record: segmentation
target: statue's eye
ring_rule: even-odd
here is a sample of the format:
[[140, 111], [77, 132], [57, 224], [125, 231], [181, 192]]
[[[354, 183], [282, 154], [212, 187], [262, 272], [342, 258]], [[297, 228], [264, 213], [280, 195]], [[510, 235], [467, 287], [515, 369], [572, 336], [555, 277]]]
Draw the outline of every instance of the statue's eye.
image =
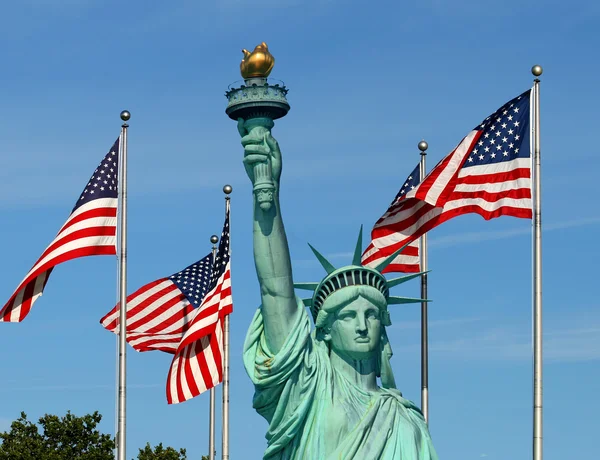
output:
[[369, 310], [366, 314], [367, 318], [371, 318], [378, 319], [379, 317], [379, 311], [377, 310]]
[[355, 317], [355, 313], [353, 312], [343, 312], [338, 315], [338, 319], [343, 320], [347, 320], [351, 319]]

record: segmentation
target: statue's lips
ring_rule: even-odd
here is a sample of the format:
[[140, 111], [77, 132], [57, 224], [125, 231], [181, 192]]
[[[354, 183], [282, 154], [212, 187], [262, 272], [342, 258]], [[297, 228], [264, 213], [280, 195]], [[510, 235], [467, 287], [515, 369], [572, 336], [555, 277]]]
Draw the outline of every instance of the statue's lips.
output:
[[360, 343], [368, 343], [370, 342], [370, 338], [368, 337], [357, 337], [356, 339], [355, 337], [355, 342]]

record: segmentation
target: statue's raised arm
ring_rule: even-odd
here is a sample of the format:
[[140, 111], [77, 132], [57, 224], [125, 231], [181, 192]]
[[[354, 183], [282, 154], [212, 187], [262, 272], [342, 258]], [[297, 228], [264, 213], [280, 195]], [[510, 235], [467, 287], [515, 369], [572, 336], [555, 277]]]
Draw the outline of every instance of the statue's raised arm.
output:
[[283, 223], [279, 197], [282, 168], [282, 155], [278, 144], [271, 134], [275, 119], [283, 118], [289, 109], [285, 86], [268, 83], [266, 78], [273, 67], [274, 60], [264, 41], [251, 53], [245, 50], [240, 68], [245, 85], [227, 90], [228, 106], [225, 113], [237, 122], [244, 149], [244, 166], [253, 186], [253, 236], [255, 265], [260, 285], [262, 304], [255, 314], [247, 334], [243, 354], [245, 368], [255, 387], [253, 406], [269, 423], [264, 460], [305, 459], [322, 459], [437, 460], [426, 423], [419, 409], [398, 391], [390, 363], [392, 352], [386, 329], [392, 323], [387, 305], [421, 303], [422, 299], [390, 296], [390, 288], [421, 275], [413, 274], [390, 280], [381, 273], [404, 248], [399, 249], [373, 267], [362, 265], [362, 229], [359, 235], [351, 265], [336, 268], [316, 250], [312, 249], [326, 272], [326, 276], [319, 282], [296, 284], [297, 289], [313, 291], [311, 297], [300, 301], [295, 295], [289, 249]]
[[[271, 135], [272, 120], [260, 119], [239, 120], [238, 126], [245, 152], [244, 157], [244, 165], [255, 190], [253, 221], [253, 235], [254, 257], [257, 274], [260, 285], [265, 334], [270, 350], [275, 353], [279, 350], [291, 330], [297, 311], [293, 285], [292, 271], [289, 250], [281, 213], [279, 197], [282, 158], [278, 143]], [[265, 175], [270, 176], [273, 187], [265, 179]], [[260, 180], [267, 186], [261, 188]]]

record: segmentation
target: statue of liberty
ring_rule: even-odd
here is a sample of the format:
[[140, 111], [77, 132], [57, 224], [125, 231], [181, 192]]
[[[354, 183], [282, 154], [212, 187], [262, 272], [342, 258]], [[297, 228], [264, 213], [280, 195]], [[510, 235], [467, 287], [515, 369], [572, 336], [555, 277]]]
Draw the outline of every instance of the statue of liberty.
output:
[[[321, 282], [294, 284], [289, 250], [281, 212], [279, 197], [282, 157], [277, 141], [271, 135], [272, 119], [258, 118], [239, 119], [238, 126], [245, 152], [244, 164], [255, 193], [253, 227], [254, 258], [262, 300], [250, 326], [244, 347], [244, 364], [255, 387], [253, 406], [269, 423], [264, 459], [356, 460], [437, 460], [426, 422], [418, 408], [398, 391], [390, 364], [391, 350], [385, 328], [391, 324], [387, 304], [417, 302], [421, 300], [389, 296], [389, 288], [419, 275], [410, 275], [389, 281], [380, 273], [397, 253], [375, 269], [361, 265], [362, 229], [351, 265], [337, 269], [318, 252], [311, 247], [327, 274]], [[314, 291], [312, 298], [303, 301], [296, 297], [294, 287]], [[305, 306], [309, 308], [314, 324], [313, 328]]]

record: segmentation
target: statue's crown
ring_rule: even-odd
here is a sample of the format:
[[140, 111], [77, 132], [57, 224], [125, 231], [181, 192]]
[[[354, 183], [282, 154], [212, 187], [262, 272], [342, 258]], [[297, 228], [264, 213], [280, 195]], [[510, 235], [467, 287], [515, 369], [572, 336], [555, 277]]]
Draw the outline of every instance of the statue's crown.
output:
[[245, 49], [242, 50], [244, 57], [240, 64], [240, 69], [243, 79], [263, 77], [268, 77], [274, 66], [275, 60], [273, 56], [269, 51], [266, 43], [262, 42], [261, 44], [257, 45], [253, 51], [251, 52]]
[[309, 307], [315, 322], [324, 302], [333, 292], [347, 287], [364, 285], [372, 287], [380, 291], [384, 296], [388, 304], [420, 303], [428, 300], [419, 298], [395, 297], [389, 295], [390, 288], [422, 275], [425, 271], [389, 280], [381, 272], [406, 248], [406, 244], [373, 268], [361, 265], [362, 247], [362, 225], [361, 227], [353, 258], [352, 264], [337, 269], [321, 254], [309, 244], [311, 249], [323, 267], [327, 271], [327, 275], [320, 283], [295, 283], [294, 286], [299, 289], [314, 290], [313, 298], [303, 300], [304, 304]]

